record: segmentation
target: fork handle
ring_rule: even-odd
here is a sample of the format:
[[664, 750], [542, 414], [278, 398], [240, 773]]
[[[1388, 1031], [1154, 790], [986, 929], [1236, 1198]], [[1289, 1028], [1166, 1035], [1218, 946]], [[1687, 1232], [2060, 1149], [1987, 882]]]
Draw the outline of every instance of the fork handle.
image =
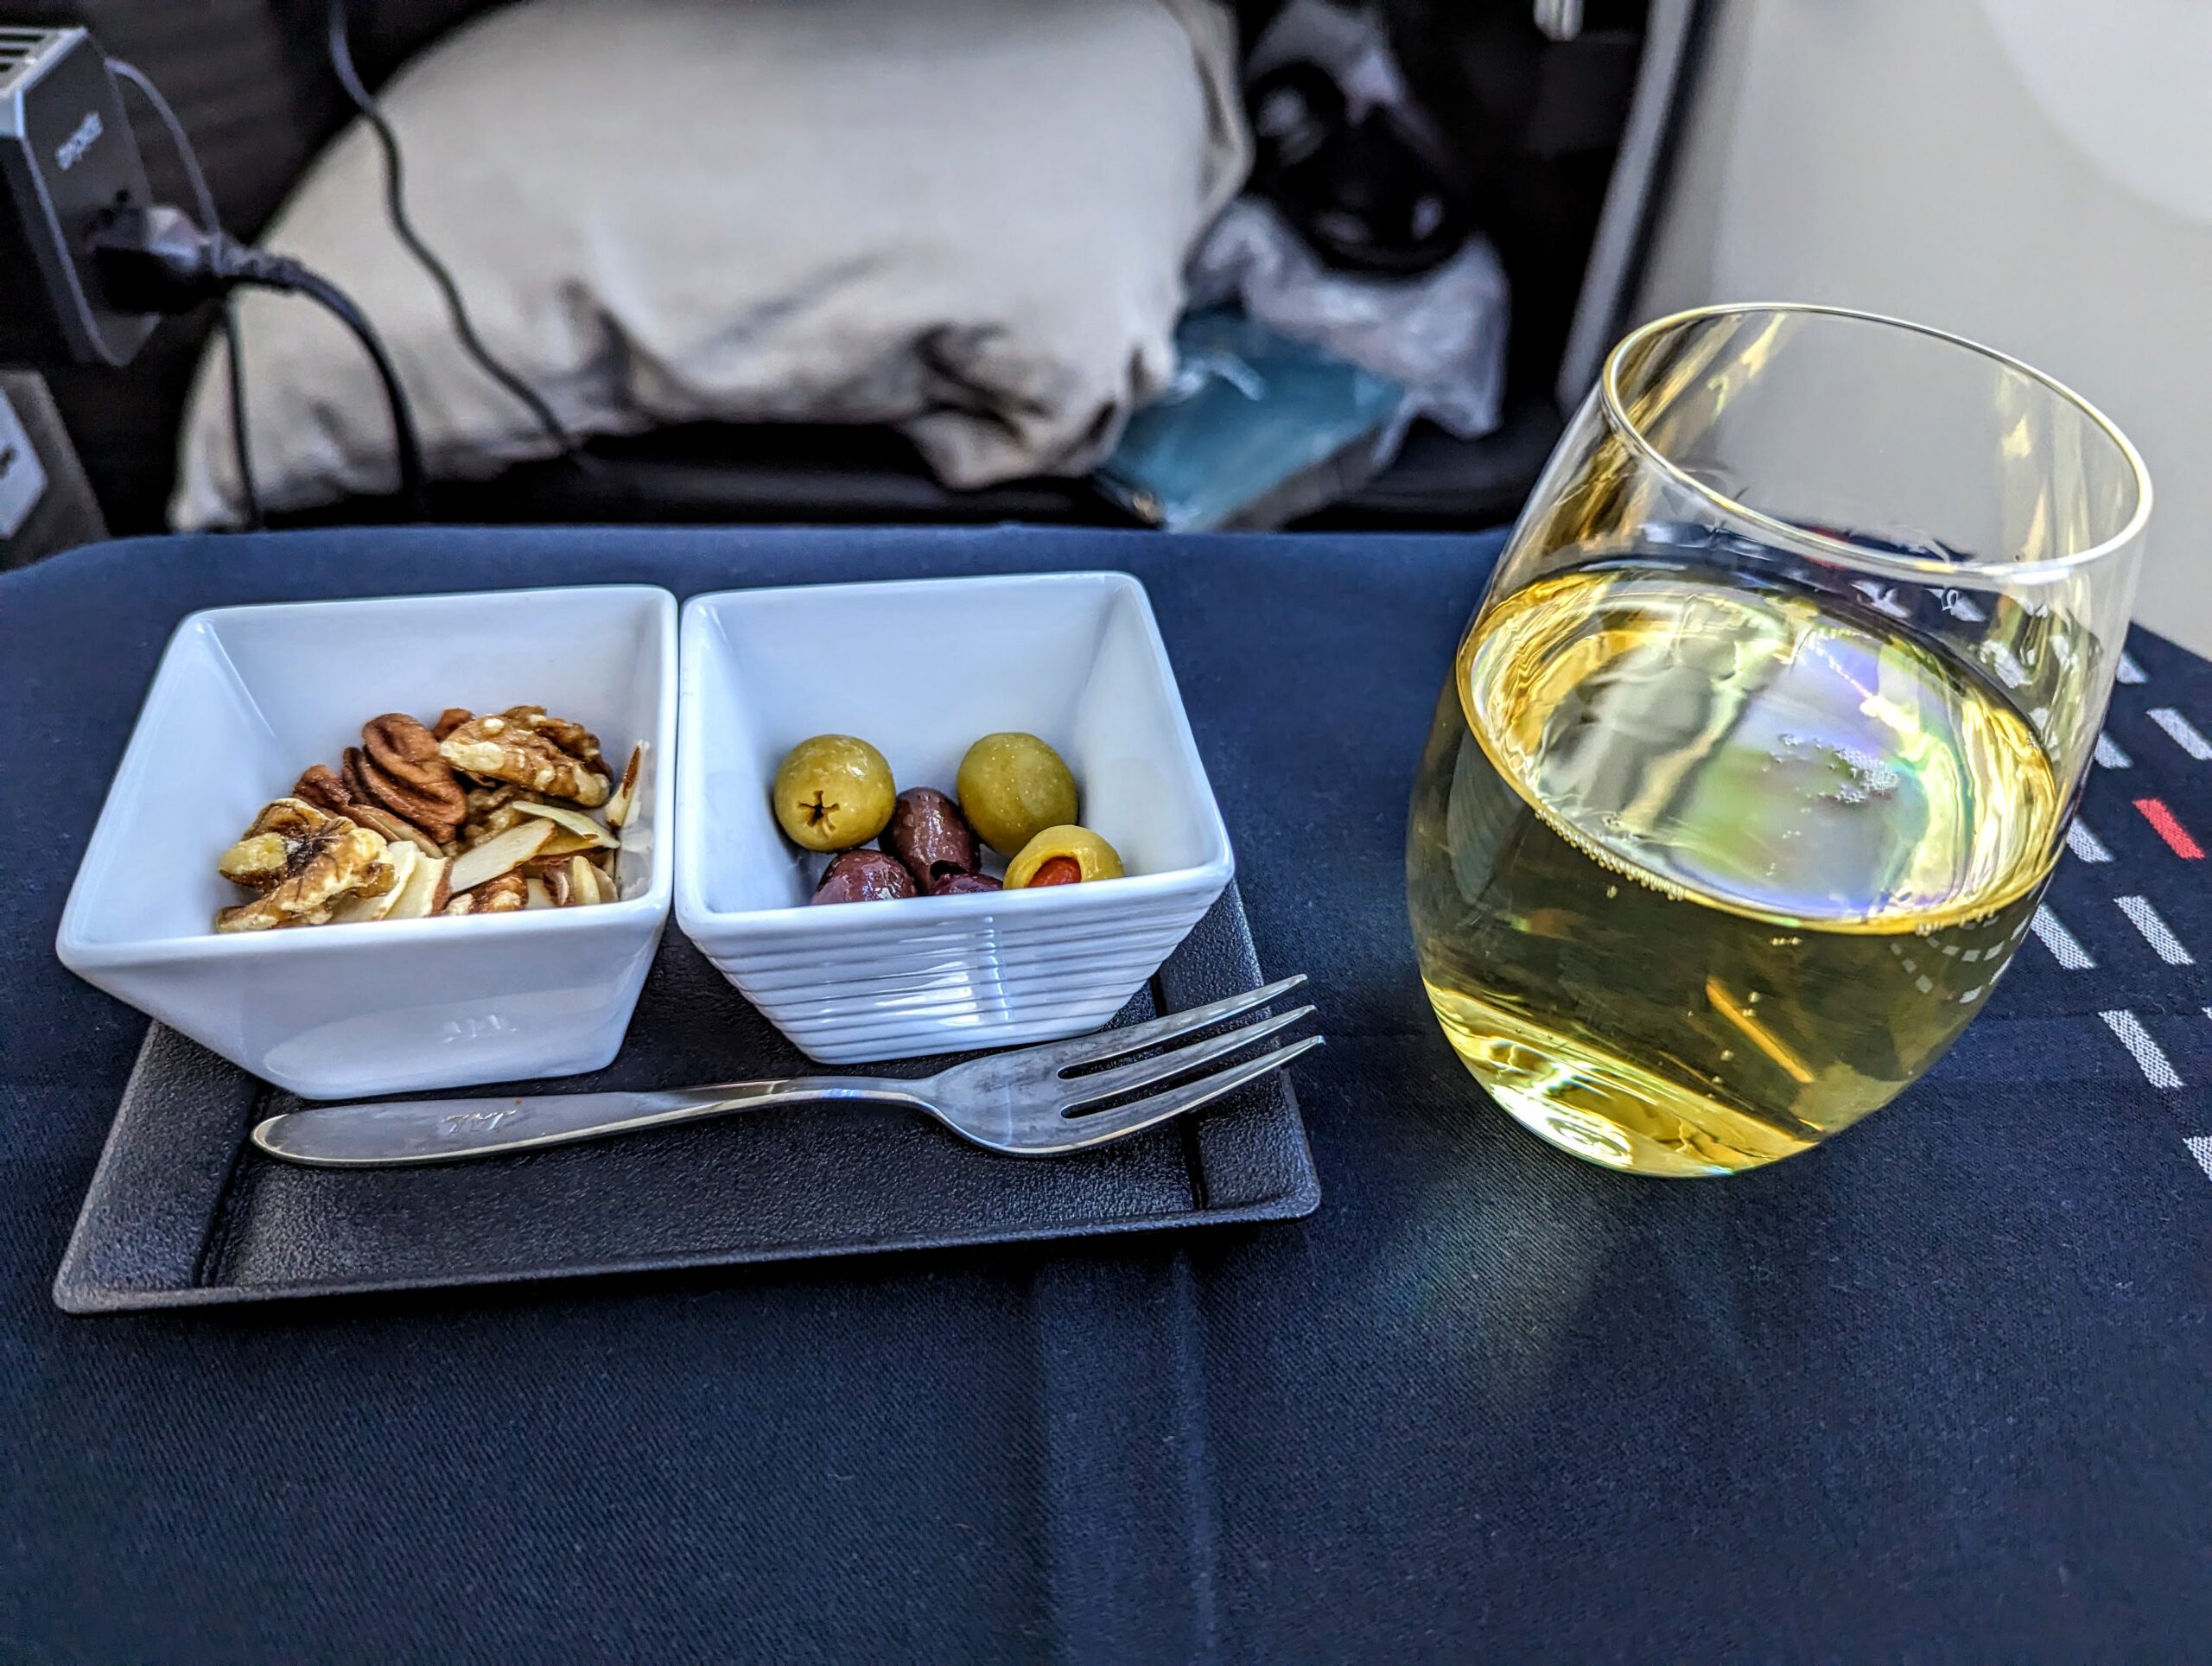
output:
[[319, 1107], [268, 1117], [252, 1130], [253, 1143], [273, 1156], [308, 1166], [378, 1167], [453, 1160], [597, 1138], [772, 1105], [829, 1100], [869, 1100], [917, 1103], [896, 1080], [825, 1077], [786, 1078], [658, 1091], [608, 1091], [528, 1097], [382, 1102]]

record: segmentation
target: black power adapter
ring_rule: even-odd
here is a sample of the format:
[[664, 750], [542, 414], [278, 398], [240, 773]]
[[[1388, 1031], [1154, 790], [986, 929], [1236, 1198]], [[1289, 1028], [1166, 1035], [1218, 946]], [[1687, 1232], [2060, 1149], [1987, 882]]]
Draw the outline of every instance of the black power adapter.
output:
[[[402, 497], [420, 513], [425, 478], [411, 410], [391, 361], [366, 317], [336, 286], [293, 260], [262, 252], [226, 236], [182, 126], [153, 82], [130, 66], [106, 59], [86, 29], [0, 24], [0, 365], [38, 368], [67, 362], [120, 368], [130, 362], [163, 315], [182, 313], [247, 285], [301, 295], [329, 310], [357, 338], [377, 372], [391, 411]], [[327, 41], [334, 70], [383, 149], [388, 213], [397, 234], [440, 289], [461, 346], [473, 360], [527, 409], [553, 442], [578, 463], [588, 462], [578, 442], [536, 391], [493, 355], [476, 334], [453, 277], [422, 239], [404, 212], [398, 141], [350, 57], [344, 0], [327, 0]], [[160, 116], [194, 188], [200, 219], [154, 199], [120, 99], [117, 76], [130, 80]], [[235, 320], [229, 319], [233, 429], [250, 520], [257, 523]]]
[[68, 363], [121, 366], [130, 362], [159, 321], [156, 313], [118, 303], [104, 276], [95, 242], [119, 215], [145, 212], [154, 205], [150, 188], [113, 79], [98, 46], [85, 29], [0, 27], [0, 180], [6, 200], [0, 204], [0, 362], [28, 366]]
[[[0, 24], [0, 364], [35, 367], [69, 362], [118, 367], [127, 365], [163, 315], [186, 312], [244, 286], [302, 295], [331, 312], [358, 339], [378, 377], [390, 409], [402, 498], [420, 514], [425, 476], [411, 410], [391, 361], [368, 321], [340, 289], [294, 261], [251, 249], [169, 205], [156, 202], [121, 103], [115, 74], [128, 74], [153, 102], [182, 148], [181, 129], [152, 84], [126, 66], [112, 66], [83, 29], [35, 29]], [[204, 203], [213, 202], [190, 162]]]

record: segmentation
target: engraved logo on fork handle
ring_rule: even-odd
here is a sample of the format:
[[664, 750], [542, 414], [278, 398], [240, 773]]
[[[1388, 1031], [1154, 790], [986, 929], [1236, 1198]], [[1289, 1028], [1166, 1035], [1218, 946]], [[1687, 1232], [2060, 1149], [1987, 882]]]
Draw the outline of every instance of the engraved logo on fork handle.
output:
[[749, 1107], [839, 1098], [904, 1099], [899, 1081], [818, 1078], [765, 1080], [683, 1090], [632, 1092], [618, 1091], [482, 1100], [396, 1102], [318, 1107], [267, 1118], [252, 1130], [252, 1142], [272, 1156], [313, 1167], [378, 1167], [442, 1161], [564, 1144], [712, 1116]]

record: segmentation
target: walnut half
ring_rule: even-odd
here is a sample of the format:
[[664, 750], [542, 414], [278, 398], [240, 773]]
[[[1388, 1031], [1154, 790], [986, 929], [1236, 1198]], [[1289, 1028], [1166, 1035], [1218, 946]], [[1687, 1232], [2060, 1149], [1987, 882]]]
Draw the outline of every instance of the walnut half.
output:
[[540, 707], [518, 706], [500, 714], [475, 717], [454, 728], [438, 746], [440, 755], [451, 766], [487, 780], [505, 782], [593, 808], [607, 802], [611, 788], [595, 738], [574, 722], [548, 716]]
[[522, 874], [511, 871], [481, 884], [467, 894], [474, 900], [473, 912], [485, 913], [521, 911], [528, 902], [527, 881]]
[[519, 804], [548, 802], [544, 795], [512, 783], [501, 783], [493, 786], [472, 788], [467, 792], [467, 817], [460, 836], [463, 847], [471, 847], [518, 823], [524, 818]]
[[286, 798], [266, 805], [243, 836], [219, 858], [218, 869], [225, 877], [262, 893], [249, 902], [219, 911], [215, 930], [225, 932], [271, 929], [295, 924], [315, 924], [329, 919], [332, 906], [347, 894], [380, 895], [398, 876], [383, 859], [386, 843], [379, 834], [299, 798]]

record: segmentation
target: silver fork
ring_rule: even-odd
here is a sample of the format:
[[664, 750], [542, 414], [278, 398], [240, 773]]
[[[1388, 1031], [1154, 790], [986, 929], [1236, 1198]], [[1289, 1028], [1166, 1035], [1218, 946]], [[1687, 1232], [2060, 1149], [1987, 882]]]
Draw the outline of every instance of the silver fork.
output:
[[870, 1100], [903, 1104], [926, 1112], [966, 1139], [995, 1151], [1015, 1155], [1049, 1155], [1103, 1144], [1197, 1109], [1278, 1068], [1323, 1042], [1319, 1035], [1302, 1039], [1126, 1104], [1083, 1115], [1083, 1108], [1178, 1077], [1285, 1029], [1314, 1012], [1310, 1004], [1141, 1060], [1073, 1078], [1067, 1072], [1173, 1040], [1264, 1006], [1306, 981], [1301, 973], [1245, 994], [1141, 1024], [975, 1059], [922, 1079], [808, 1077], [667, 1091], [345, 1104], [283, 1113], [254, 1128], [252, 1141], [275, 1157], [317, 1167], [373, 1167], [442, 1161], [593, 1139], [766, 1106], [824, 1100]]

